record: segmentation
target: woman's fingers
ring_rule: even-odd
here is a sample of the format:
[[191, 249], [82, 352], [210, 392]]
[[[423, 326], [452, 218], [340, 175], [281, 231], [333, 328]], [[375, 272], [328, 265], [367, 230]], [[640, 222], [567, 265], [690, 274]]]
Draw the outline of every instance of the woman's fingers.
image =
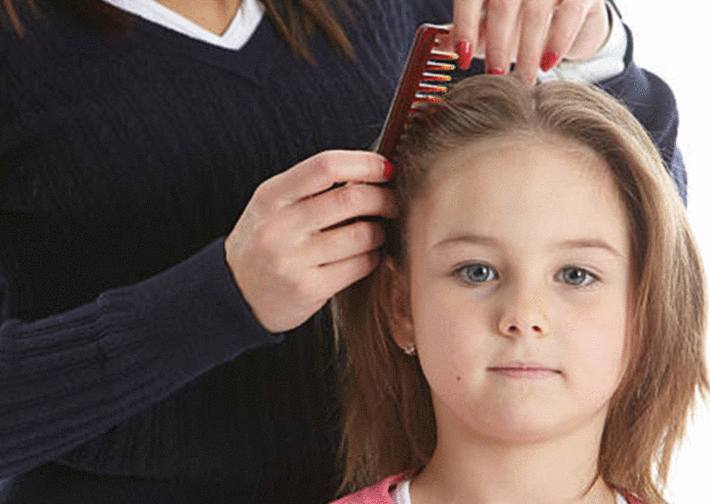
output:
[[307, 249], [303, 251], [304, 258], [309, 262], [320, 266], [337, 263], [349, 258], [357, 256], [376, 250], [385, 243], [385, 232], [381, 223], [362, 220], [343, 226], [318, 233], [308, 242]]
[[487, 4], [486, 19], [486, 73], [497, 75], [508, 73], [511, 62], [511, 47], [517, 37], [516, 29], [519, 21], [519, 16], [522, 0], [489, 0]]
[[312, 233], [316, 233], [357, 216], [376, 216], [388, 218], [395, 218], [398, 214], [394, 193], [391, 189], [369, 184], [351, 184], [346, 186], [340, 187], [303, 201], [289, 210], [288, 215], [284, 215], [285, 226], [292, 228], [303, 229]]
[[330, 189], [336, 184], [352, 182], [362, 182], [381, 183], [387, 181], [386, 174], [389, 162], [381, 155], [366, 151], [329, 150], [319, 153], [295, 165], [289, 169], [263, 182], [257, 189], [260, 199], [274, 205], [281, 207], [293, 204], [303, 199], [310, 198]]
[[563, 0], [557, 8], [550, 29], [550, 31], [544, 54], [541, 61], [541, 67], [543, 71], [547, 71], [554, 67], [559, 61], [562, 55], [566, 56], [577, 37], [588, 16], [590, 6], [590, 2], [586, 0]]
[[453, 9], [453, 16], [454, 28], [452, 40], [455, 51], [459, 54], [458, 67], [463, 70], [468, 70], [476, 48], [479, 38], [480, 27], [483, 13], [483, 8], [484, 0], [454, 0]]
[[[604, 0], [454, 0], [454, 40], [467, 40], [473, 44], [472, 38], [476, 37], [476, 47], [471, 48], [479, 54], [485, 48], [486, 72], [494, 74], [503, 74], [508, 72], [511, 62], [516, 62], [516, 74], [529, 83], [534, 83], [538, 69], [548, 71], [564, 58], [585, 59], [593, 56], [607, 38], [609, 27]], [[467, 68], [471, 59], [461, 56], [460, 67]]]
[[[572, 60], [583, 60], [593, 57], [605, 43], [609, 35], [611, 26], [609, 16], [610, 13], [604, 0], [586, 0], [587, 9], [581, 26], [576, 35], [571, 45], [565, 53], [565, 58]], [[566, 8], [564, 4], [561, 6]]]
[[380, 262], [381, 254], [380, 250], [373, 250], [368, 252], [347, 258], [341, 261], [324, 265], [318, 268], [317, 273], [314, 277], [316, 283], [325, 280], [337, 279], [330, 286], [330, 290], [333, 294], [329, 294], [324, 302], [334, 294], [342, 290], [373, 272]]
[[[225, 241], [225, 257], [234, 279], [255, 316], [265, 328], [272, 332], [279, 332], [297, 327], [315, 313], [331, 296], [372, 271], [379, 257], [376, 250], [385, 241], [382, 222], [357, 221], [359, 217], [373, 216], [396, 217], [397, 213], [393, 190], [375, 184], [388, 180], [384, 158], [374, 153], [361, 151], [327, 151], [316, 155], [265, 181], [257, 189]], [[346, 185], [333, 188], [333, 184]]]
[[541, 59], [550, 58], [547, 54], [543, 57], [543, 52], [547, 38], [550, 21], [554, 11], [556, 0], [536, 0], [534, 1], [527, 1], [522, 5], [520, 31], [520, 40], [516, 62], [515, 74], [528, 84], [534, 84], [538, 70], [541, 66]]

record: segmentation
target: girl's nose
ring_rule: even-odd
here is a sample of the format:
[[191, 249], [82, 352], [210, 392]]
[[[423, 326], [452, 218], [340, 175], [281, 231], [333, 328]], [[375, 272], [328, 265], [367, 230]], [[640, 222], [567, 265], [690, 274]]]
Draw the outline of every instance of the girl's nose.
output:
[[542, 337], [547, 335], [549, 331], [549, 325], [542, 301], [538, 296], [524, 296], [520, 295], [513, 299], [504, 300], [505, 305], [498, 323], [498, 327], [501, 334], [508, 336], [523, 336], [528, 335], [538, 337]]
[[514, 322], [502, 321], [500, 325], [500, 329], [503, 334], [509, 336], [521, 336], [527, 333], [533, 336], [543, 337], [547, 334], [546, 324], [538, 323]]

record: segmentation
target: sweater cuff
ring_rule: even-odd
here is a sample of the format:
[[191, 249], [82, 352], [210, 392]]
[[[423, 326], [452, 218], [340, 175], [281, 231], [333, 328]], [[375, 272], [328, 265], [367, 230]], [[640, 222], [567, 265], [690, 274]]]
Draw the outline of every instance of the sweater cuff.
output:
[[194, 377], [218, 365], [231, 360], [249, 349], [282, 342], [285, 333], [271, 333], [260, 324], [233, 279], [225, 258], [223, 237], [214, 241], [186, 260], [163, 272], [131, 286], [107, 291], [97, 299], [108, 323], [115, 328], [99, 342], [108, 362], [116, 362], [116, 354], [123, 354], [130, 345], [125, 339], [128, 332], [132, 341], [148, 347], [143, 349], [149, 354], [160, 355], [159, 365], [171, 374], [178, 372]]
[[593, 57], [585, 60], [563, 60], [554, 68], [547, 72], [538, 71], [538, 81], [543, 82], [553, 80], [564, 80], [594, 83], [614, 77], [622, 73], [625, 68], [625, 58], [628, 42], [627, 35], [620, 17], [615, 8], [608, 2], [606, 6], [610, 24], [610, 33], [605, 43]]

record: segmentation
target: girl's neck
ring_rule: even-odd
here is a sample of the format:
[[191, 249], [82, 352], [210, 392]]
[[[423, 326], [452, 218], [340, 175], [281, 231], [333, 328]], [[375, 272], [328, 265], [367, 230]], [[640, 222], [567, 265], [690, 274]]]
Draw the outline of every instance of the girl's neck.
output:
[[209, 31], [221, 36], [230, 24], [236, 13], [241, 5], [243, 0], [157, 0], [161, 4]]
[[605, 415], [603, 410], [597, 418], [574, 431], [549, 440], [526, 444], [503, 443], [473, 435], [463, 436], [452, 434], [458, 431], [448, 426], [439, 426], [437, 430], [437, 447], [429, 464], [412, 480], [411, 487], [412, 504], [426, 504], [435, 502], [487, 504], [491, 503], [502, 504], [523, 502], [553, 504], [615, 504], [615, 493], [601, 478], [597, 478], [589, 492], [582, 495], [596, 477], [598, 454]]

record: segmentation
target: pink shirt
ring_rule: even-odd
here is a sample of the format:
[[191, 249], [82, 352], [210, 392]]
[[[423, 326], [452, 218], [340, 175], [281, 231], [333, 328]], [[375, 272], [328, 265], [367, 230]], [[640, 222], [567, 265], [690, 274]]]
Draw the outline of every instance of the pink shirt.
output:
[[[390, 493], [392, 488], [407, 477], [410, 474], [405, 472], [388, 477], [378, 483], [346, 496], [330, 503], [332, 504], [395, 504]], [[619, 489], [618, 491], [622, 494], [629, 504], [643, 504], [643, 502], [630, 493]]]

